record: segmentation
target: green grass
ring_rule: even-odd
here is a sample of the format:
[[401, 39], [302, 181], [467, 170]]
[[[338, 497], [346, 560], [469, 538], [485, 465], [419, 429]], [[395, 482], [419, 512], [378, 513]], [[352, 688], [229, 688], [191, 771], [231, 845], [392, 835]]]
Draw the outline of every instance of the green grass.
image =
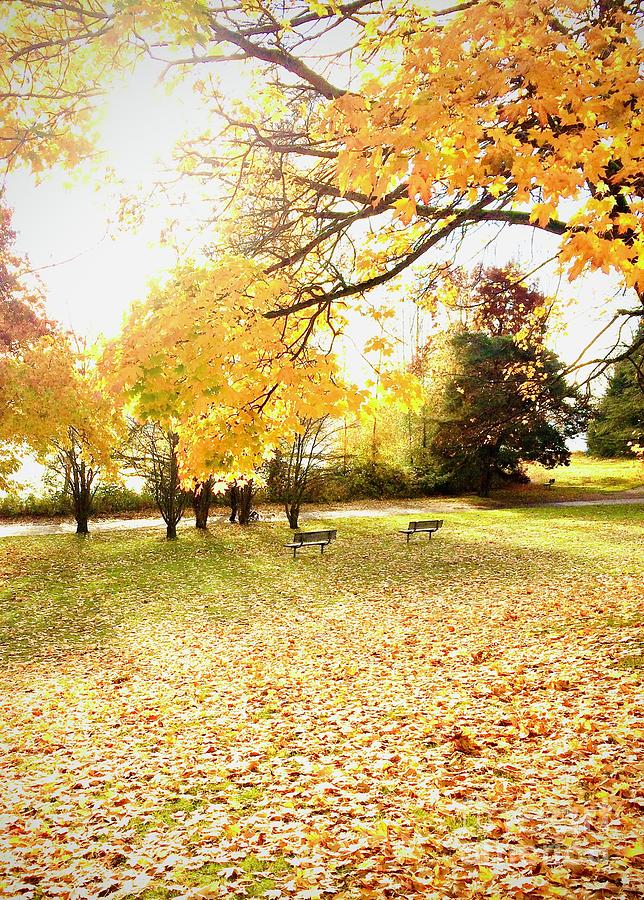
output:
[[[642, 574], [644, 555], [639, 553], [644, 535], [642, 506], [607, 506], [471, 510], [442, 514], [446, 526], [430, 542], [422, 535], [407, 545], [396, 531], [407, 522], [404, 517], [307, 521], [306, 528], [336, 526], [339, 537], [322, 559], [316, 550], [303, 551], [294, 562], [283, 545], [290, 535], [285, 525], [262, 523], [243, 529], [219, 524], [205, 535], [187, 527], [176, 542], [166, 542], [156, 530], [96, 534], [86, 538], [63, 535], [0, 539], [0, 653], [4, 659], [36, 657], [48, 652], [101, 645], [122, 639], [137, 622], [189, 619], [195, 613], [219, 620], [232, 618], [243, 621], [267, 606], [289, 609], [295, 605], [307, 607], [360, 597], [380, 599], [455, 591], [468, 592], [523, 584], [537, 578], [567, 581], [605, 574]], [[259, 712], [262, 717], [271, 718], [271, 705]]]
[[[546, 469], [538, 465], [528, 465], [528, 473], [532, 484], [515, 489], [517, 495], [538, 493], [540, 499], [546, 500], [569, 499], [578, 499], [607, 496], [622, 491], [630, 491], [644, 486], [644, 462], [634, 459], [596, 459], [588, 456], [584, 453], [573, 453], [570, 466], [561, 466], [554, 469]], [[551, 489], [544, 489], [543, 485], [551, 478], [555, 478], [555, 486]]]

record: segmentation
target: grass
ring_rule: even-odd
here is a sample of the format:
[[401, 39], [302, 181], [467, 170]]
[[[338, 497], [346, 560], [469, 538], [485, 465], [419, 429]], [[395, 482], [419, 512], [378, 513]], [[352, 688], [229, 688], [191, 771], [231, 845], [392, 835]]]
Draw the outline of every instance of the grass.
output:
[[[96, 534], [85, 538], [62, 535], [0, 539], [0, 658], [30, 658], [58, 650], [87, 648], [117, 640], [138, 622], [188, 619], [195, 613], [217, 620], [243, 619], [268, 606], [289, 609], [298, 604], [319, 605], [352, 598], [441, 593], [447, 588], [466, 592], [504, 585], [509, 588], [543, 576], [565, 580], [605, 574], [642, 573], [644, 566], [636, 551], [642, 538], [642, 507], [625, 505], [578, 508], [475, 510], [442, 514], [446, 525], [428, 546], [426, 536], [414, 538], [408, 547], [396, 531], [404, 523], [400, 517], [307, 522], [307, 528], [335, 526], [340, 537], [321, 561], [316, 551], [304, 551], [295, 562], [282, 546], [290, 533], [280, 525], [258, 524], [245, 530], [220, 524], [204, 535], [187, 526], [178, 541], [168, 543], [154, 530]], [[269, 704], [261, 713], [268, 718], [273, 714]]]
[[[529, 485], [515, 487], [511, 490], [493, 493], [495, 498], [518, 502], [544, 502], [562, 500], [601, 499], [621, 492], [635, 490], [644, 486], [644, 462], [636, 459], [595, 459], [583, 453], [573, 453], [570, 466], [561, 466], [554, 469], [546, 469], [538, 465], [528, 465], [527, 470], [531, 481]], [[556, 480], [553, 488], [544, 488], [545, 483], [552, 478]]]
[[[311, 550], [293, 559], [283, 546], [291, 532], [283, 525], [258, 523], [245, 530], [219, 522], [205, 535], [186, 525], [175, 543], [153, 530], [0, 539], [0, 713], [7, 725], [0, 748], [6, 788], [0, 814], [10, 827], [7, 876], [0, 874], [0, 895], [14, 896], [25, 875], [38, 885], [29, 896], [109, 896], [146, 900], [216, 897], [312, 898], [327, 896], [391, 896], [479, 896], [491, 880], [488, 896], [515, 896], [514, 885], [534, 871], [540, 895], [589, 900], [603, 872], [584, 882], [588, 859], [627, 880], [639, 826], [628, 803], [639, 796], [641, 643], [644, 522], [640, 505], [453, 510], [438, 535], [403, 541], [401, 516], [307, 521], [307, 527], [337, 527], [338, 539], [323, 557]], [[596, 835], [607, 851], [597, 863]]]

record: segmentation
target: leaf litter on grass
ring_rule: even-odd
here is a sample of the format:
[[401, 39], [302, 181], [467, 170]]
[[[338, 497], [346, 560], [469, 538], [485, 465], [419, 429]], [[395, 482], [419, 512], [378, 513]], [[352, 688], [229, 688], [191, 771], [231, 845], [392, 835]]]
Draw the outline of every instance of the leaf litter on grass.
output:
[[9, 544], [22, 552], [2, 559], [11, 596], [19, 575], [21, 601], [4, 605], [12, 670], [4, 685], [6, 784], [2, 894], [39, 898], [223, 896], [247, 897], [637, 896], [641, 888], [641, 798], [636, 779], [642, 751], [639, 711], [642, 597], [635, 545], [642, 536], [632, 509], [454, 515], [439, 546], [392, 546], [392, 521], [353, 523], [322, 567], [316, 556], [291, 564], [275, 553], [275, 530], [262, 527], [241, 536], [218, 533], [169, 545], [146, 535], [104, 537], [80, 545], [65, 538]]
[[357, 898], [418, 897], [562, 898], [639, 897], [644, 889], [641, 670], [623, 664], [636, 653], [641, 632], [644, 592], [637, 578], [611, 577], [525, 584], [418, 588], [406, 595], [394, 577], [389, 591], [377, 586], [363, 598], [346, 597], [323, 605], [257, 606], [251, 618], [218, 621], [195, 609], [190, 618], [124, 622], [117, 643], [19, 664], [3, 677], [1, 895], [10, 898], [178, 897]]

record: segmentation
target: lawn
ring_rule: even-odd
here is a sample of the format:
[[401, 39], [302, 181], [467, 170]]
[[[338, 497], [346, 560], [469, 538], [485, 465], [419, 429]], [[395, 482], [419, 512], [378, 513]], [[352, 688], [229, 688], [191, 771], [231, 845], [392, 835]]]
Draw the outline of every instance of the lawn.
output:
[[[644, 488], [644, 461], [635, 459], [596, 459], [588, 456], [584, 453], [572, 453], [570, 466], [560, 466], [554, 469], [546, 469], [538, 465], [528, 465], [527, 471], [531, 481], [530, 485], [514, 488], [515, 499], [520, 500], [523, 494], [529, 500], [551, 501], [555, 500], [599, 498], [620, 492]], [[543, 486], [550, 478], [555, 478], [554, 488], [544, 490]]]
[[322, 558], [312, 551], [294, 561], [281, 546], [290, 533], [282, 526], [263, 524], [244, 530], [218, 523], [206, 536], [187, 528], [173, 544], [148, 531], [0, 540], [0, 612], [3, 655], [1, 747], [5, 789], [0, 800], [0, 895], [25, 898], [218, 897], [316, 898], [453, 897], [638, 897], [643, 889], [641, 762], [644, 739], [641, 694], [644, 653], [644, 526], [641, 506], [472, 510], [444, 514], [445, 528], [434, 538], [403, 543], [401, 518], [320, 520], [312, 525], [338, 527], [339, 539]]

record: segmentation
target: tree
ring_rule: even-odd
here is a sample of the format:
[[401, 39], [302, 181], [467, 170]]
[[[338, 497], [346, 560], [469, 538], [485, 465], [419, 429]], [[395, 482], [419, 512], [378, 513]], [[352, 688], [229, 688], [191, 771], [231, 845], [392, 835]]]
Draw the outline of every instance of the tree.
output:
[[246, 526], [252, 521], [253, 515], [253, 500], [254, 478], [240, 478], [234, 480], [229, 487], [229, 499], [231, 511], [229, 519], [231, 523], [237, 522], [240, 526]]
[[[528, 283], [526, 275], [516, 263], [502, 267], [484, 267], [480, 265], [470, 271], [460, 268], [451, 271], [442, 281], [440, 295], [441, 307], [457, 317], [456, 322], [466, 329], [475, 332], [483, 332], [493, 336], [505, 335], [509, 336], [516, 335], [535, 343], [543, 340], [548, 322], [548, 317], [554, 305], [554, 300], [544, 295], [537, 285]], [[436, 309], [436, 301], [430, 297], [430, 309]], [[421, 297], [418, 302], [423, 303], [425, 298]]]
[[[637, 31], [643, 15], [638, 0], [449, 0], [428, 12], [414, 5], [363, 0], [342, 4], [273, 0], [260, 4], [223, 0], [101, 5], [89, 0], [48, 3], [46, 16], [37, 0], [14, 2], [0, 47], [6, 79], [2, 144], [6, 161], [27, 160], [37, 170], [59, 158], [69, 165], [89, 151], [93, 114], [110, 73], [126, 69], [139, 54], [164, 60], [168, 77], [189, 80], [209, 108], [211, 128], [200, 129], [183, 147], [181, 171], [186, 178], [216, 183], [217, 204], [208, 217], [230, 226], [222, 240], [242, 255], [254, 255], [268, 276], [282, 272], [293, 286], [288, 299], [277, 296], [265, 315], [280, 317], [307, 312], [311, 319], [341, 315], [341, 304], [389, 281], [468, 229], [488, 223], [541, 229], [561, 238], [559, 257], [572, 279], [587, 269], [615, 273], [640, 300], [624, 314], [641, 316], [644, 287], [642, 220], [641, 51]], [[208, 72], [227, 63], [245, 62], [258, 77], [252, 102], [228, 99]]]
[[434, 412], [433, 428], [430, 440], [431, 453], [441, 466], [443, 479], [454, 487], [475, 484], [480, 496], [488, 497], [494, 478], [511, 479], [520, 475], [520, 464], [524, 461], [538, 462], [548, 468], [569, 463], [570, 453], [565, 442], [585, 429], [587, 411], [578, 389], [567, 384], [563, 376], [563, 365], [552, 352], [530, 346], [521, 348], [508, 336], [456, 331], [445, 335], [442, 350], [436, 352], [436, 365], [438, 369], [430, 396]]
[[206, 530], [210, 508], [212, 502], [214, 490], [214, 479], [211, 477], [205, 480], [197, 481], [192, 489], [191, 500], [195, 517], [195, 527], [199, 529]]
[[89, 353], [73, 346], [68, 336], [58, 334], [41, 338], [12, 360], [13, 374], [6, 384], [4, 425], [6, 432], [20, 448], [32, 450], [40, 461], [54, 469], [63, 480], [63, 488], [72, 501], [78, 534], [87, 534], [93, 499], [101, 475], [115, 475], [113, 451], [120, 439], [122, 421], [120, 412], [102, 389]]
[[616, 363], [611, 373], [606, 392], [599, 402], [595, 415], [590, 423], [588, 431], [588, 450], [593, 456], [610, 458], [614, 457], [635, 456], [634, 447], [644, 445], [644, 326], [641, 326], [633, 341], [634, 350], [632, 355]]
[[177, 538], [177, 526], [183, 515], [188, 495], [182, 488], [177, 450], [179, 441], [177, 434], [170, 427], [151, 421], [141, 423], [131, 419], [127, 443], [119, 453], [120, 462], [134, 474], [144, 478], [166, 525], [166, 536], [169, 541]]
[[315, 419], [306, 419], [302, 421], [290, 444], [280, 449], [271, 462], [269, 468], [271, 481], [277, 495], [282, 502], [290, 528], [297, 529], [302, 502], [315, 481], [320, 479], [334, 447], [337, 431], [328, 414]]
[[86, 441], [84, 435], [71, 425], [64, 440], [52, 442], [54, 447], [54, 454], [46, 456], [49, 467], [63, 479], [63, 492], [70, 497], [77, 526], [77, 534], [85, 535], [89, 533], [89, 520], [95, 495], [98, 485], [97, 479], [99, 468], [86, 459], [83, 452]]
[[115, 393], [124, 395], [139, 420], [170, 423], [178, 438], [177, 454], [181, 475], [185, 482], [203, 481], [213, 476], [219, 481], [244, 487], [237, 499], [244, 519], [251, 482], [274, 447], [298, 427], [298, 416], [313, 418], [331, 410], [339, 413], [359, 405], [364, 393], [349, 390], [339, 381], [335, 359], [322, 345], [324, 334], [305, 344], [298, 318], [291, 319], [288, 326], [264, 315], [279, 296], [288, 296], [289, 286], [280, 278], [267, 278], [257, 264], [239, 257], [227, 257], [203, 267], [181, 267], [165, 288], [153, 290], [147, 300], [133, 309], [120, 337], [105, 350], [102, 368]]

